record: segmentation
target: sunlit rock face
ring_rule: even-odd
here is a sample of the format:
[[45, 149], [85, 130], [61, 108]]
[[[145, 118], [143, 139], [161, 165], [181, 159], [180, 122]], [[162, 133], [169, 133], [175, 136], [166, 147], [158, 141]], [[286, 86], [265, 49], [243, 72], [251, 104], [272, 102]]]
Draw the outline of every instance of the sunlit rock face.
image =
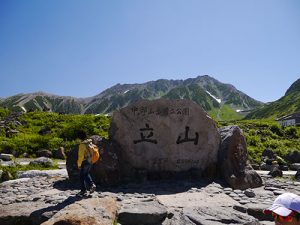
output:
[[219, 152], [219, 163], [220, 172], [222, 176], [231, 187], [235, 189], [241, 189], [254, 188], [262, 186], [262, 179], [259, 175], [251, 166], [247, 160], [248, 158], [248, 153], [245, 138], [241, 129], [237, 126], [227, 126], [219, 129], [222, 140]]
[[165, 171], [176, 172], [187, 171], [191, 169], [195, 169], [199, 171], [204, 171], [212, 165], [216, 163], [220, 141], [220, 137], [215, 123], [201, 107], [192, 101], [188, 100], [172, 100], [161, 99], [151, 101], [147, 100], [141, 101], [115, 112], [112, 121], [109, 132], [110, 138], [119, 148], [123, 164], [131, 167], [135, 169], [141, 169], [150, 172], [156, 172]]

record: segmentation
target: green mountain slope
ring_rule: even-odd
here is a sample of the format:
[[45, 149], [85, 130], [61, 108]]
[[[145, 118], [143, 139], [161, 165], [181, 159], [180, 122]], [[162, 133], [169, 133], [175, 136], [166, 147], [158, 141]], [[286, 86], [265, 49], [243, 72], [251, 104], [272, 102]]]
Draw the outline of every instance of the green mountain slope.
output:
[[41, 92], [26, 94], [20, 94], [7, 98], [1, 102], [0, 101], [0, 106], [15, 111], [31, 112], [32, 111], [50, 111], [69, 114], [82, 114], [84, 107], [83, 102], [75, 98], [71, 97], [58, 96], [45, 93]]
[[300, 110], [300, 79], [297, 80], [297, 81], [292, 84], [288, 90], [287, 90], [285, 95], [276, 101], [270, 103], [262, 106], [252, 112], [246, 116], [246, 119], [253, 119], [270, 118], [274, 119], [278, 117], [284, 116], [295, 112], [299, 112]]
[[153, 81], [141, 84], [132, 84], [116, 85], [104, 91], [98, 95], [90, 98], [85, 108], [85, 113], [110, 113], [115, 110], [124, 107], [141, 99], [155, 99], [159, 98], [176, 99], [189, 99], [194, 101], [203, 107], [207, 112], [218, 120], [222, 120], [226, 117], [226, 120], [242, 118], [244, 115], [239, 111], [250, 110], [264, 104], [259, 102], [243, 93], [230, 84], [224, 84], [209, 76], [205, 75], [194, 78], [190, 78], [185, 80], [161, 80]]
[[298, 79], [298, 80], [294, 82], [286, 92], [285, 95], [288, 95], [294, 92], [300, 92], [300, 79]]
[[218, 120], [227, 120], [240, 118], [244, 115], [240, 111], [249, 111], [264, 104], [259, 102], [238, 90], [233, 86], [229, 84], [224, 84], [209, 76], [205, 75], [194, 78], [190, 78], [185, 80], [171, 80], [161, 79], [156, 81], [152, 81], [140, 84], [118, 84], [106, 90], [95, 96], [83, 99], [53, 95], [40, 92], [38, 93], [16, 95], [5, 99], [0, 103], [0, 107], [4, 107], [16, 111], [49, 111], [62, 113], [81, 114], [108, 114], [114, 111], [143, 99], [149, 99], [149, 100], [162, 98], [173, 99], [189, 99], [194, 101], [203, 107], [207, 112]]

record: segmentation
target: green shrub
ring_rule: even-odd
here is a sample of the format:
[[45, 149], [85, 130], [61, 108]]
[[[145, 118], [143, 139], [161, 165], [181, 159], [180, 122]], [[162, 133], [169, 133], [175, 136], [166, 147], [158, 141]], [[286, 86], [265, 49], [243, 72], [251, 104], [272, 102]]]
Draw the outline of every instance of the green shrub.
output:
[[259, 162], [262, 153], [266, 148], [270, 148], [281, 157], [283, 157], [290, 152], [295, 150], [300, 151], [300, 139], [299, 141], [300, 127], [295, 126], [291, 127], [282, 128], [276, 121], [272, 120], [238, 120], [240, 121], [220, 122], [218, 123], [222, 126], [229, 125], [238, 125], [243, 131], [246, 138], [247, 143], [247, 147], [249, 155], [249, 159]]
[[294, 126], [290, 126], [292, 127], [287, 127], [284, 131], [286, 135], [291, 137], [292, 138], [299, 138], [299, 133], [296, 127]]
[[270, 126], [270, 130], [275, 134], [279, 136], [283, 136], [284, 132], [282, 130], [281, 126], [278, 124], [273, 124]]
[[246, 135], [246, 141], [248, 145], [258, 147], [260, 143], [260, 138], [257, 136], [252, 136]]
[[0, 119], [2, 119], [8, 115], [9, 115], [10, 111], [7, 109], [0, 107]]
[[258, 130], [258, 136], [259, 134], [261, 138], [270, 137], [274, 139], [278, 138], [278, 136], [275, 132], [274, 134], [270, 129], [262, 129]]
[[272, 149], [276, 149], [281, 146], [282, 146], [281, 142], [277, 140], [272, 140], [274, 139], [270, 140], [267, 142], [266, 143], [267, 147], [271, 148]]
[[48, 143], [48, 148], [52, 150], [54, 149], [58, 149], [59, 147], [63, 146], [63, 139], [58, 137], [54, 137], [50, 139]]
[[257, 134], [257, 130], [255, 129], [251, 129], [248, 131], [248, 135], [253, 136], [255, 136]]
[[[66, 152], [71, 149], [83, 139], [92, 135], [99, 135], [106, 138], [108, 137], [108, 132], [110, 121], [109, 117], [102, 115], [70, 115], [66, 114], [62, 115], [56, 113], [38, 112], [24, 113], [20, 118], [23, 125], [14, 128], [20, 132], [9, 137], [6, 137], [4, 131], [0, 129], [0, 152], [5, 151], [12, 152], [14, 151], [20, 154], [27, 152], [32, 156], [34, 156], [37, 150], [43, 149], [47, 149], [51, 151], [61, 146], [65, 148]], [[39, 134], [39, 132], [43, 127], [48, 127], [50, 131], [48, 134]]]
[[[74, 148], [84, 138], [93, 135], [99, 135], [108, 139], [108, 132], [111, 118], [104, 115], [75, 115], [40, 112], [32, 112], [24, 114], [19, 118], [23, 125], [15, 127], [11, 126], [20, 132], [9, 137], [6, 137], [4, 129], [0, 129], [0, 152], [4, 151], [15, 151], [20, 154], [28, 153], [33, 157], [37, 150], [43, 149], [54, 150], [61, 146], [64, 147], [66, 152]], [[282, 157], [292, 151], [296, 150], [300, 151], [300, 127], [290, 127], [282, 128], [275, 120], [238, 120], [234, 121], [217, 121], [218, 128], [229, 125], [238, 125], [243, 131], [246, 139], [249, 158], [253, 161], [260, 160], [261, 154], [264, 149], [268, 147], [272, 148], [278, 155]], [[50, 133], [42, 135], [38, 132], [44, 127], [49, 127]], [[7, 111], [0, 108], [0, 115], [6, 115]]]
[[246, 149], [248, 149], [248, 153], [249, 159], [250, 161], [256, 163], [260, 163], [261, 160], [262, 150], [256, 147], [250, 146]]

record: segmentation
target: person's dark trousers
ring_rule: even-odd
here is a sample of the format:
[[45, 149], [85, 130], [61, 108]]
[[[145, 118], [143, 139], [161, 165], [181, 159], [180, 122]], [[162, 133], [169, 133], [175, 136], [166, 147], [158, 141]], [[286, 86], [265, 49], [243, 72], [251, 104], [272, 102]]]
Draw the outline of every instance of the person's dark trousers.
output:
[[81, 187], [81, 191], [85, 191], [93, 185], [93, 182], [89, 172], [92, 166], [87, 160], [84, 160], [82, 163], [81, 169], [80, 172], [80, 179]]

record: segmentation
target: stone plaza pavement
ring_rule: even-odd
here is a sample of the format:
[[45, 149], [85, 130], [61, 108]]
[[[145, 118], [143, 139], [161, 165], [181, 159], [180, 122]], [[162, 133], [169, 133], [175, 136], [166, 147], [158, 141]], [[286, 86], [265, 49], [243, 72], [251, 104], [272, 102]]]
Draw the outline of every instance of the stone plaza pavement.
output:
[[[160, 181], [128, 184], [112, 188], [97, 187], [97, 191], [88, 199], [82, 199], [75, 196], [79, 189], [79, 185], [70, 183], [65, 169], [51, 171], [30, 171], [22, 174], [20, 179], [7, 181], [0, 184], [0, 225], [19, 224], [20, 217], [27, 224], [41, 224], [48, 220], [47, 224], [54, 224], [58, 219], [62, 220], [66, 215], [70, 215], [70, 208], [74, 214], [74, 209], [78, 210], [89, 217], [95, 217], [98, 221], [106, 219], [108, 224], [112, 224], [116, 214], [118, 223], [124, 225], [141, 224], [145, 221], [149, 224], [175, 225], [184, 224], [214, 224], [218, 225], [225, 224], [272, 224], [270, 216], [262, 214], [262, 209], [268, 207], [279, 194], [286, 192], [300, 193], [300, 183], [291, 178], [294, 172], [285, 171], [283, 178], [273, 178], [262, 171], [258, 171], [265, 183], [262, 187], [244, 190], [233, 189], [227, 186], [223, 181], [217, 180], [212, 181], [204, 180], [195, 181], [185, 180]], [[83, 204], [92, 204], [93, 208], [88, 211]], [[97, 221], [90, 224], [98, 224]]]

